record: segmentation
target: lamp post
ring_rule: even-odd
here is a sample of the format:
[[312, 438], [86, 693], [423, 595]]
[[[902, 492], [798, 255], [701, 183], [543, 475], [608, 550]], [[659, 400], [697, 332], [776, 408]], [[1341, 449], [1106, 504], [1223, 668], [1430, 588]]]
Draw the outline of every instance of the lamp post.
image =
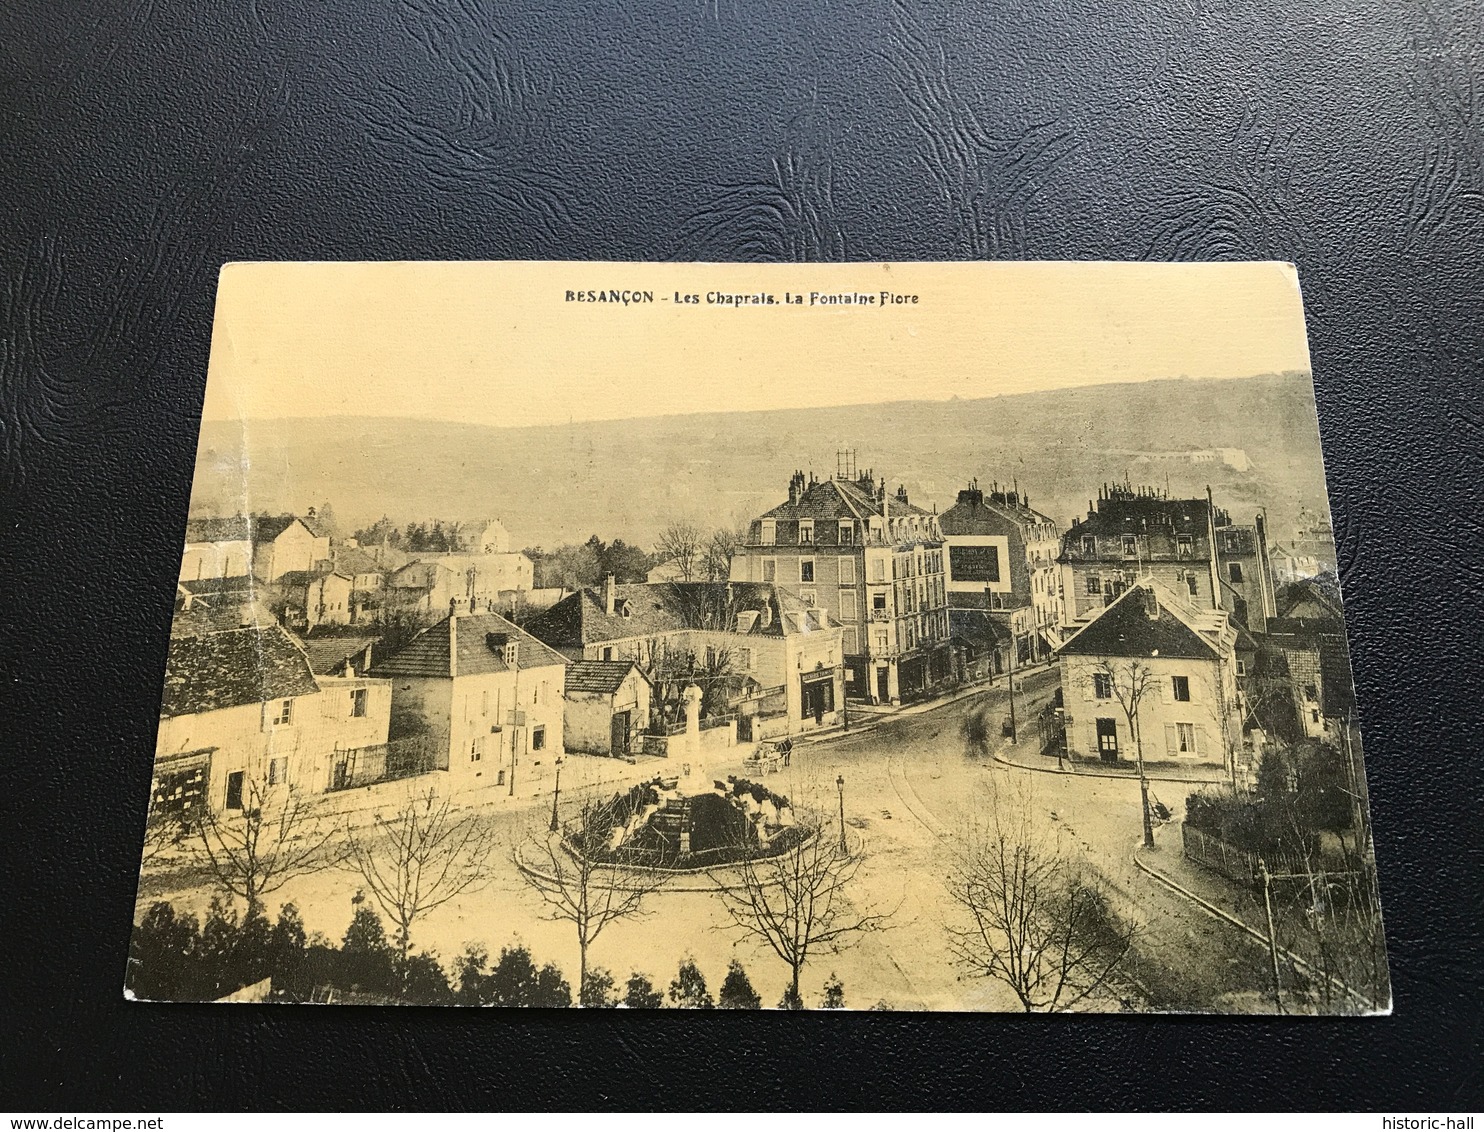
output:
[[845, 814], [843, 794], [844, 780], [842, 775], [837, 775], [837, 788], [839, 795], [840, 817], [840, 849], [842, 855], [848, 855], [848, 848], [845, 827]]
[[560, 774], [564, 759], [559, 755], [555, 760], [556, 773], [552, 812], [549, 827], [550, 832], [557, 832], [560, 827], [558, 812], [558, 803], [560, 791]]

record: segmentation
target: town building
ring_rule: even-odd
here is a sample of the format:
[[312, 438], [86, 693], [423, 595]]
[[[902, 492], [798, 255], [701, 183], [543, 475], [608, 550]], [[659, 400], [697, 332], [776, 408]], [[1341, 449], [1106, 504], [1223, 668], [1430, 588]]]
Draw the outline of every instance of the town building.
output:
[[213, 608], [184, 600], [172, 628], [156, 751], [153, 790], [155, 812], [190, 817], [209, 807], [212, 812], [233, 811], [252, 804], [271, 805], [290, 787], [318, 793], [333, 788], [337, 764], [354, 753], [387, 743], [392, 689], [388, 681], [356, 677], [316, 676], [299, 642], [271, 618], [244, 613], [241, 604]]
[[1144, 760], [1205, 763], [1234, 769], [1241, 756], [1241, 708], [1236, 679], [1236, 631], [1226, 610], [1199, 607], [1151, 575], [1143, 575], [1072, 633], [1058, 648], [1067, 750], [1072, 758], [1098, 759], [1109, 764], [1136, 760], [1141, 743]]
[[959, 492], [956, 503], [938, 517], [945, 553], [944, 570], [950, 625], [955, 636], [987, 646], [992, 644], [984, 629], [987, 620], [1001, 626], [1011, 636], [1017, 665], [1048, 659], [1059, 640], [1064, 617], [1059, 557], [1062, 531], [1052, 519], [1033, 509], [1015, 485], [1007, 490], [995, 484], [987, 494], [974, 482]]
[[1292, 583], [1317, 576], [1321, 572], [1318, 558], [1311, 554], [1302, 554], [1282, 544], [1273, 544], [1269, 551], [1269, 557], [1272, 567], [1272, 574], [1275, 587], [1280, 588]]
[[474, 524], [464, 541], [472, 553], [478, 555], [504, 555], [510, 553], [511, 545], [509, 532], [498, 519], [487, 519]]
[[634, 661], [654, 683], [655, 721], [661, 725], [678, 720], [681, 689], [693, 679], [703, 686], [702, 708], [705, 715], [737, 714], [739, 738], [746, 740], [796, 734], [837, 725], [842, 719], [844, 684], [842, 627], [816, 606], [805, 604], [792, 590], [771, 584], [718, 582], [618, 584], [610, 574], [601, 588], [582, 588], [527, 622], [528, 630], [574, 661]]
[[632, 660], [573, 660], [567, 666], [564, 696], [564, 741], [566, 751], [625, 758], [640, 749], [641, 737], [649, 722], [651, 685], [648, 678]]
[[394, 739], [424, 736], [456, 785], [505, 785], [522, 765], [553, 758], [563, 752], [565, 658], [503, 617], [490, 612], [453, 612], [414, 637], [407, 645], [372, 668], [373, 675], [391, 680]]
[[477, 555], [441, 555], [412, 561], [391, 574], [386, 582], [387, 598], [400, 608], [411, 608], [430, 613], [446, 610], [455, 602], [466, 610], [473, 607], [510, 609], [524, 604], [520, 597], [533, 589], [534, 569], [532, 561], [520, 552]]
[[179, 578], [182, 582], [245, 576], [252, 571], [252, 544], [249, 521], [245, 516], [188, 519]]
[[1355, 705], [1353, 680], [1343, 615], [1338, 592], [1316, 579], [1290, 585], [1285, 593], [1279, 616], [1270, 620], [1263, 644], [1282, 661], [1273, 668], [1286, 676], [1295, 711], [1305, 737], [1319, 739], [1331, 735], [1352, 717]]
[[1194, 608], [1224, 609], [1249, 630], [1260, 633], [1274, 612], [1275, 593], [1262, 514], [1249, 526], [1234, 525], [1228, 513], [1215, 506], [1208, 492], [1207, 498], [1173, 499], [1156, 489], [1115, 484], [1102, 487], [1096, 504], [1063, 536], [1060, 557], [1065, 624], [1071, 631], [1110, 604], [1140, 577], [1149, 576]]
[[953, 677], [941, 534], [937, 515], [911, 503], [903, 487], [890, 494], [869, 470], [857, 476], [849, 464], [835, 478], [821, 480], [797, 470], [791, 478], [787, 500], [750, 523], [745, 542], [733, 550], [730, 580], [773, 585], [804, 606], [841, 625], [847, 694], [878, 704], [925, 696]]
[[331, 560], [331, 542], [328, 531], [319, 525], [312, 507], [304, 517], [286, 514], [275, 516], [264, 515], [254, 516], [250, 519], [252, 550], [252, 575], [261, 582], [275, 582], [285, 574], [296, 571], [312, 572]]
[[318, 569], [288, 571], [280, 575], [271, 585], [273, 607], [285, 625], [297, 632], [306, 633], [324, 626], [342, 626], [352, 623], [354, 608], [352, 599], [353, 585], [351, 577], [323, 561]]

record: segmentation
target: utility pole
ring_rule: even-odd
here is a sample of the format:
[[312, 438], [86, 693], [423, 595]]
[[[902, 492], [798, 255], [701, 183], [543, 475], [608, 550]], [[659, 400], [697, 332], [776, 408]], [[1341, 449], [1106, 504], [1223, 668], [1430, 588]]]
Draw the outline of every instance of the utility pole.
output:
[[1259, 869], [1263, 890], [1268, 940], [1273, 981], [1273, 996], [1277, 1010], [1280, 1014], [1284, 1013], [1281, 995], [1281, 984], [1279, 962], [1271, 898], [1271, 876], [1265, 862], [1259, 857]]
[[552, 813], [549, 828], [549, 832], [557, 832], [560, 827], [558, 812], [558, 803], [560, 791], [560, 774], [563, 763], [562, 757], [558, 756], [555, 760], [556, 773]]
[[1018, 649], [1013, 627], [1013, 616], [1012, 614], [1011, 631], [1011, 646], [1009, 654], [1008, 687], [1012, 744], [1018, 745], [1018, 727], [1016, 713], [1015, 678], [1015, 671]]
[[516, 771], [520, 729], [520, 722], [523, 718], [520, 709], [519, 684], [519, 642], [517, 638], [513, 650], [514, 694], [514, 705], [510, 714], [511, 728], [511, 760], [508, 796], [513, 797], [515, 792]]
[[837, 787], [839, 794], [840, 818], [840, 850], [842, 855], [848, 855], [848, 846], [846, 838], [844, 802], [843, 797], [843, 788], [844, 784], [843, 775], [837, 775]]

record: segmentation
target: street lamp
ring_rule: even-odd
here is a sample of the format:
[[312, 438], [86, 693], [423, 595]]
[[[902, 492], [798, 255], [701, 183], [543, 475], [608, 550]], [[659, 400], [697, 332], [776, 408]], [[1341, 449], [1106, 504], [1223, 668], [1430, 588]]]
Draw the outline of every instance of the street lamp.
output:
[[839, 795], [840, 815], [840, 849], [842, 855], [848, 855], [848, 847], [846, 839], [844, 802], [843, 795], [844, 780], [842, 775], [837, 775], [837, 787]]
[[560, 791], [560, 774], [564, 759], [559, 755], [555, 760], [556, 773], [552, 812], [550, 821], [549, 830], [554, 833], [558, 831], [560, 827], [558, 815], [558, 802]]

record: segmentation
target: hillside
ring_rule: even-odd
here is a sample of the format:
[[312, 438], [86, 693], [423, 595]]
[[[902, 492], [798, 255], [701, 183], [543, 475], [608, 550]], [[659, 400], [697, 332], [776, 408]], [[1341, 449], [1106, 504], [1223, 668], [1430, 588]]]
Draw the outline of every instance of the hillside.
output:
[[[967, 479], [1017, 481], [1034, 506], [1064, 523], [1085, 510], [1102, 482], [1127, 477], [1182, 493], [1204, 493], [1207, 483], [1240, 520], [1266, 504], [1276, 538], [1286, 538], [1301, 506], [1327, 514], [1311, 383], [1306, 373], [1227, 380], [1172, 379], [971, 400], [917, 401], [806, 410], [676, 416], [513, 429], [405, 419], [353, 417], [249, 421], [245, 452], [240, 423], [209, 422], [202, 428], [192, 513], [228, 513], [245, 505], [255, 510], [300, 510], [329, 500], [347, 529], [389, 513], [394, 519], [501, 517], [517, 545], [554, 545], [593, 534], [648, 545], [667, 521], [687, 517], [711, 526], [742, 521], [781, 501], [794, 467], [832, 475], [838, 447], [856, 448], [860, 466], [906, 486], [914, 502], [944, 510]], [[1242, 449], [1252, 464], [1245, 471], [1217, 463], [1194, 465], [1167, 453], [1202, 448]]]

